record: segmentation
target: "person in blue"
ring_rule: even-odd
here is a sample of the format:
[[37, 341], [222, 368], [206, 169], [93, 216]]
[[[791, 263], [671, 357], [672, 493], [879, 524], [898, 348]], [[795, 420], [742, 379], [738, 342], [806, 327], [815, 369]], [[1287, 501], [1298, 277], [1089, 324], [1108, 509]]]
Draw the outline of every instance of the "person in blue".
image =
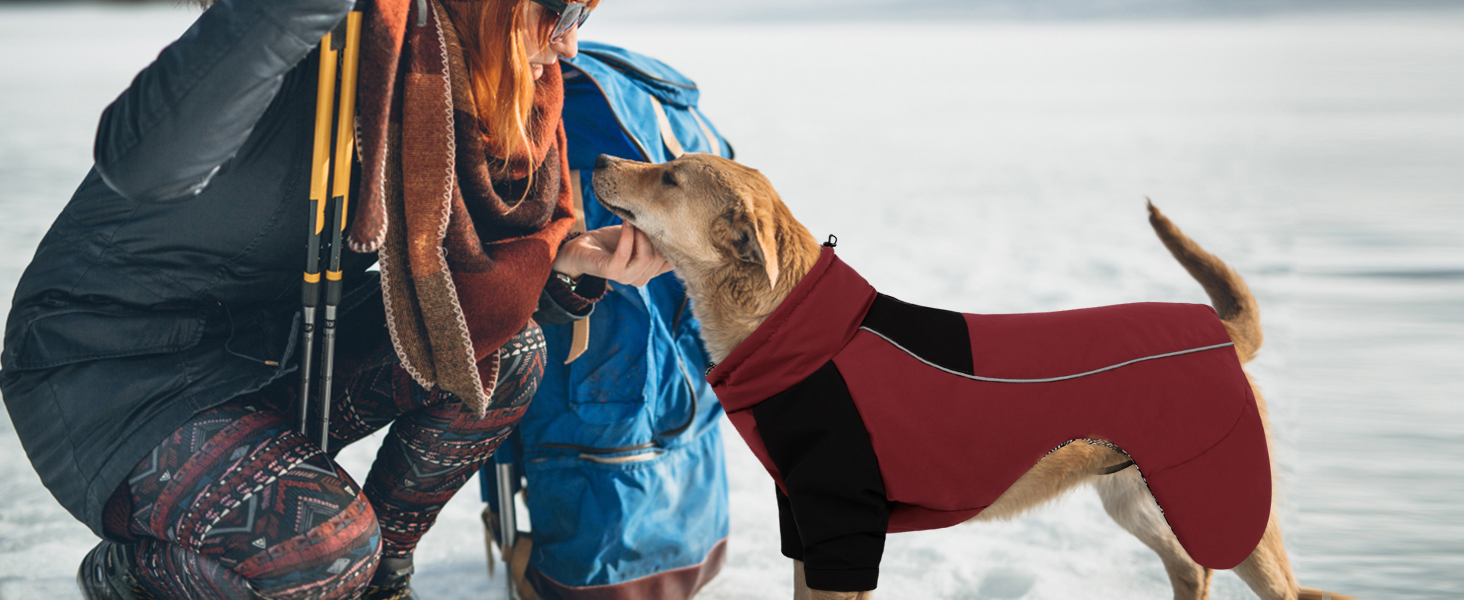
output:
[[[551, 600], [595, 599], [687, 600], [717, 575], [725, 561], [729, 528], [727, 483], [720, 426], [723, 409], [702, 375], [708, 360], [690, 300], [678, 277], [668, 273], [641, 287], [617, 286], [599, 302], [591, 319], [544, 327], [548, 358], [538, 392], [516, 431], [481, 477], [494, 539], [504, 538], [497, 508], [522, 481], [531, 534], [508, 539], [515, 588]], [[703, 92], [696, 82], [664, 61], [604, 42], [581, 42], [579, 55], [564, 62], [565, 122], [571, 169], [577, 169], [586, 227], [596, 228], [621, 222], [598, 201], [592, 184], [599, 158], [606, 155], [662, 163], [689, 152], [731, 157], [733, 149], [698, 106]]]
[[[348, 229], [330, 447], [333, 451], [387, 425], [392, 429], [362, 486], [295, 428], [301, 286], [318, 64], [317, 42], [352, 9], [353, 0], [199, 0], [207, 9], [181, 38], [166, 48], [103, 113], [96, 138], [94, 165], [43, 240], [17, 288], [0, 353], [0, 388], [18, 435], [43, 482], [63, 506], [104, 540], [83, 561], [77, 577], [86, 598], [410, 598], [411, 553], [442, 507], [511, 431], [535, 390], [544, 366], [544, 340], [538, 324], [586, 318], [608, 279], [637, 287], [670, 268], [641, 232], [607, 226], [573, 238], [562, 129], [555, 103], [563, 99], [557, 59], [576, 55], [576, 31], [596, 4], [552, 0], [366, 0], [361, 105], [356, 134], [361, 155], [350, 176], [358, 195]], [[458, 293], [451, 301], [475, 364], [483, 406], [432, 385], [414, 351], [444, 362], [403, 330], [443, 328], [441, 307], [432, 304], [432, 280]], [[447, 135], [422, 141], [420, 125], [446, 113], [419, 108], [413, 85], [446, 85], [456, 90]], [[424, 246], [412, 220], [424, 213], [422, 186], [436, 180], [450, 186], [425, 197], [451, 199], [436, 247]], [[445, 273], [422, 270], [423, 257], [441, 257]], [[447, 160], [448, 171], [420, 167], [427, 160]], [[414, 294], [382, 282], [417, 284]], [[437, 63], [435, 81], [420, 69]], [[367, 269], [381, 258], [382, 275]]]

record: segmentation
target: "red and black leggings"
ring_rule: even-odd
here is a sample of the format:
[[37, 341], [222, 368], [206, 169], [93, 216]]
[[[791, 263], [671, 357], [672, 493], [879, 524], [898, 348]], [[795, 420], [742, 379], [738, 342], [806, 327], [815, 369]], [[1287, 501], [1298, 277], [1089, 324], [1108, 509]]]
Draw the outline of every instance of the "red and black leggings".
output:
[[457, 397], [438, 391], [426, 392], [395, 364], [340, 373], [332, 404], [332, 448], [341, 448], [387, 426], [391, 427], [362, 489], [328, 456], [294, 429], [294, 385], [280, 383], [195, 415], [139, 463], [107, 505], [104, 527], [113, 536], [134, 540], [135, 571], [143, 587], [156, 598], [293, 600], [351, 598], [369, 582], [381, 557], [407, 557], [449, 500], [492, 454], [524, 412], [543, 374], [544, 344], [540, 328], [532, 322], [500, 350], [501, 366], [491, 405], [484, 418], [463, 411]]

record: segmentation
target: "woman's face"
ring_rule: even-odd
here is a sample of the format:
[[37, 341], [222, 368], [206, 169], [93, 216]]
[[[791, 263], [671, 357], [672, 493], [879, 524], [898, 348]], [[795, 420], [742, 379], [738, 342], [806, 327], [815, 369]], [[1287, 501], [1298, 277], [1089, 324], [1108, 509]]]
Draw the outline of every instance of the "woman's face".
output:
[[556, 16], [539, 4], [530, 0], [523, 0], [527, 6], [528, 11], [527, 20], [530, 60], [532, 75], [536, 81], [541, 77], [546, 66], [555, 64], [560, 57], [571, 58], [577, 56], [577, 27], [571, 29], [558, 40], [552, 43], [539, 39], [537, 32], [543, 30], [541, 25], [545, 19], [552, 19]]

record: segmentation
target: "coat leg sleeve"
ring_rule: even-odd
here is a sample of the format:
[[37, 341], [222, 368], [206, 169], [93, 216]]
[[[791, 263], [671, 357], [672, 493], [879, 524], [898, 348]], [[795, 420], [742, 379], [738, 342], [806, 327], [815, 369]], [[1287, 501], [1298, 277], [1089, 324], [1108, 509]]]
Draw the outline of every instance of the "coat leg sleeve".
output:
[[775, 486], [775, 491], [778, 509], [781, 545], [781, 552], [785, 557], [799, 561], [804, 561], [803, 543], [799, 534], [792, 510], [791, 504], [786, 494], [779, 488]]
[[[759, 432], [786, 488], [786, 509], [780, 497], [780, 516], [789, 514], [801, 548], [807, 584], [814, 590], [853, 592], [875, 589], [890, 512], [877, 461], [864, 424], [836, 367], [830, 362], [809, 378], [753, 408]], [[788, 518], [781, 516], [785, 555], [790, 555]]]

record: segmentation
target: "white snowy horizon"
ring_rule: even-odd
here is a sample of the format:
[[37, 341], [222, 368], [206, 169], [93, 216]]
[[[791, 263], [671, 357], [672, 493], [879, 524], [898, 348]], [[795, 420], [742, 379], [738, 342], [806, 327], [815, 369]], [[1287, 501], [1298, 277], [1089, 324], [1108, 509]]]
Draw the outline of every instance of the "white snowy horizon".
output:
[[[765, 173], [814, 235], [838, 234], [840, 255], [881, 290], [911, 302], [969, 312], [1033, 312], [1137, 301], [1208, 302], [1153, 236], [1143, 213], [1147, 196], [1191, 236], [1244, 275], [1260, 302], [1267, 345], [1251, 368], [1271, 404], [1288, 550], [1302, 584], [1369, 599], [1454, 600], [1464, 595], [1464, 401], [1464, 121], [1464, 9], [1296, 11], [1213, 19], [904, 18], [924, 2], [806, 0], [797, 5], [838, 18], [792, 17], [775, 1], [606, 0], [582, 35], [660, 58], [700, 83], [703, 112], [736, 147], [739, 160]], [[0, 296], [8, 297], [40, 239], [90, 165], [91, 140], [100, 112], [198, 13], [174, 6], [0, 5], [0, 114]], [[1091, 492], [1080, 491], [1016, 521], [890, 536], [878, 598], [1155, 600], [1172, 594], [1158, 559], [1109, 520]], [[56, 504], [34, 473], [7, 418], [0, 416], [0, 600], [76, 597], [75, 566], [97, 539]], [[732, 518], [728, 563], [699, 600], [790, 598], [791, 566], [779, 555], [771, 484], [739, 437], [726, 427]], [[502, 599], [502, 581], [486, 577], [476, 483], [469, 481], [419, 547], [417, 586], [426, 599]], [[1210, 597], [1222, 600], [1255, 598], [1235, 576], [1221, 573]], [[365, 442], [348, 448], [340, 461], [360, 479], [376, 450]], [[933, 3], [963, 11], [1018, 2]], [[1158, 0], [1113, 0], [1109, 7], [1156, 5]], [[1076, 0], [1049, 0], [1031, 6], [1076, 6]]]

